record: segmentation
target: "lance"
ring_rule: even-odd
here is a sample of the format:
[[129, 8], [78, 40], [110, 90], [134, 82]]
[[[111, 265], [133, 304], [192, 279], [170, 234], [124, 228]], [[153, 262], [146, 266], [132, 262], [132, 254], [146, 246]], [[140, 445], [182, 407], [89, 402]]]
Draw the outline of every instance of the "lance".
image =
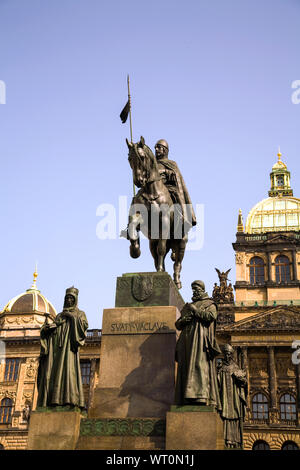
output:
[[[133, 143], [132, 126], [132, 121], [131, 104], [130, 86], [130, 84], [129, 73], [127, 76], [128, 94], [129, 112], [130, 130], [130, 135], [131, 143]], [[134, 198], [136, 194], [134, 180], [133, 182], [133, 192]]]
[[[128, 96], [128, 98], [127, 103], [121, 112], [120, 116], [122, 123], [126, 123], [129, 114], [130, 128], [130, 139], [132, 144], [133, 144], [132, 127], [132, 118], [131, 107], [131, 103], [130, 86], [129, 75], [127, 75]], [[135, 186], [133, 181], [133, 194], [135, 197]]]

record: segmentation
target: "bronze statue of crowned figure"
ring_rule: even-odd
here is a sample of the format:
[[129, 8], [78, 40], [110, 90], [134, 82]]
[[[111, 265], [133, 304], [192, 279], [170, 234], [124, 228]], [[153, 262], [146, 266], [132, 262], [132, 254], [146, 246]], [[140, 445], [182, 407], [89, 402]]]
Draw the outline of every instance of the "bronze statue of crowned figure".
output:
[[130, 239], [130, 256], [136, 258], [140, 256], [139, 230], [149, 239], [150, 250], [154, 260], [156, 271], [165, 271], [165, 257], [171, 249], [171, 258], [174, 263], [174, 281], [179, 290], [182, 286], [180, 276], [183, 259], [188, 238], [188, 231], [196, 224], [196, 220], [191, 200], [182, 176], [175, 162], [168, 159], [169, 146], [165, 140], [159, 140], [155, 146], [155, 156], [145, 142], [142, 136], [139, 142], [133, 143], [126, 140], [129, 150], [129, 155], [128, 159], [133, 172], [134, 183], [139, 189], [138, 193], [133, 197], [129, 214], [129, 223], [126, 231], [122, 231], [120, 235]]
[[45, 322], [41, 329], [40, 337], [41, 345], [40, 358], [37, 383], [38, 383], [38, 397], [37, 406], [42, 407], [63, 406], [68, 405], [72, 407], [85, 408], [85, 404], [82, 384], [79, 355], [79, 348], [84, 345], [88, 324], [86, 316], [84, 312], [78, 309], [78, 289], [71, 287], [66, 290], [63, 311], [57, 315], [53, 323], [49, 323], [47, 316]]

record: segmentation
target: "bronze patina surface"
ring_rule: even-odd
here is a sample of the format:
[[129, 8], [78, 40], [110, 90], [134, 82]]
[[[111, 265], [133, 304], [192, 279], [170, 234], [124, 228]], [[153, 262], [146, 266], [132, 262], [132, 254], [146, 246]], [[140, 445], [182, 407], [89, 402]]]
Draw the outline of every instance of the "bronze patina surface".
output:
[[215, 334], [217, 314], [217, 305], [210, 299], [205, 291], [205, 284], [201, 281], [194, 281], [192, 284], [193, 295], [192, 302], [185, 305], [181, 311], [181, 316], [175, 323], [177, 329], [182, 331], [176, 345], [176, 360], [178, 363], [175, 397], [175, 403], [178, 405], [212, 405], [216, 409], [220, 410], [220, 403], [215, 362], [215, 357], [221, 353], [216, 338]]
[[66, 290], [63, 312], [57, 315], [53, 323], [48, 323], [48, 317], [41, 329], [41, 345], [40, 360], [38, 374], [38, 397], [37, 406], [42, 407], [70, 405], [75, 407], [84, 408], [85, 404], [81, 376], [79, 353], [79, 348], [84, 344], [88, 324], [85, 313], [77, 308], [78, 299], [78, 290], [73, 287]]
[[222, 408], [221, 414], [224, 424], [224, 434], [225, 446], [228, 448], [243, 448], [243, 423], [245, 416], [246, 404], [246, 396], [247, 386], [246, 371], [242, 370], [235, 362], [233, 359], [233, 348], [228, 343], [224, 347], [224, 360], [218, 372], [218, 378], [220, 389], [220, 396]]
[[130, 254], [134, 259], [141, 255], [139, 236], [139, 230], [149, 239], [150, 250], [154, 260], [155, 267], [158, 272], [165, 272], [165, 257], [171, 249], [171, 258], [174, 263], [174, 281], [179, 290], [182, 286], [180, 279], [180, 274], [186, 246], [188, 239], [188, 231], [196, 224], [196, 220], [190, 197], [184, 181], [176, 163], [168, 159], [168, 145], [165, 140], [159, 140], [155, 147], [156, 155], [154, 156], [150, 148], [146, 144], [143, 136], [138, 143], [127, 142], [129, 150], [129, 162], [133, 172], [134, 184], [140, 189], [132, 200], [127, 231], [122, 231], [121, 236], [127, 237], [130, 241]]

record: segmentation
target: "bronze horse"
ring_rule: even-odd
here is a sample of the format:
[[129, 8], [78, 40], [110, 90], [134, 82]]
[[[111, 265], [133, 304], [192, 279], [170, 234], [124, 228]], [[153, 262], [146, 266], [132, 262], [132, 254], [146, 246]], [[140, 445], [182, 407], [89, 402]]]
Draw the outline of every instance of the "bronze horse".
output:
[[145, 143], [144, 137], [141, 137], [140, 141], [136, 143], [131, 143], [126, 139], [129, 150], [129, 155], [128, 159], [133, 172], [134, 184], [140, 189], [132, 201], [129, 216], [129, 223], [127, 231], [127, 237], [130, 241], [130, 253], [131, 257], [136, 258], [140, 256], [141, 252], [138, 232], [141, 231], [149, 240], [150, 250], [154, 260], [156, 270], [161, 272], [165, 270], [165, 258], [170, 249], [172, 250], [171, 258], [174, 263], [174, 274], [173, 278], [178, 290], [182, 287], [180, 279], [180, 273], [188, 236], [184, 230], [184, 226], [180, 208], [178, 204], [174, 204], [167, 188], [164, 184], [160, 175], [156, 159], [151, 150]]

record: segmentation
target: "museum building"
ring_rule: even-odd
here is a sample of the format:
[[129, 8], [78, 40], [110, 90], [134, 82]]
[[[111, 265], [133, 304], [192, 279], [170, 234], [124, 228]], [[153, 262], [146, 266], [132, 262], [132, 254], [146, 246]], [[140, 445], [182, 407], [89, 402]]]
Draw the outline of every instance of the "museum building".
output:
[[[235, 359], [247, 372], [248, 382], [247, 411], [244, 424], [244, 450], [292, 450], [300, 448], [300, 367], [294, 342], [300, 339], [300, 199], [294, 197], [290, 184], [290, 174], [278, 151], [278, 160], [270, 171], [271, 185], [268, 196], [252, 208], [244, 225], [241, 210], [239, 213], [236, 240], [233, 244], [236, 266], [235, 301], [220, 301], [217, 328], [218, 344], [231, 343], [235, 351]], [[36, 409], [37, 395], [36, 380], [40, 347], [39, 338], [40, 328], [46, 318], [54, 319], [57, 311], [38, 289], [36, 285], [37, 271], [32, 285], [28, 290], [9, 301], [0, 314], [0, 449], [26, 449], [30, 411]], [[101, 339], [101, 330], [88, 330], [86, 341], [80, 352], [82, 378], [87, 410], [92, 405], [93, 392], [98, 383]]]
[[239, 212], [236, 240], [233, 244], [236, 266], [235, 301], [232, 305], [220, 304], [217, 332], [220, 343], [229, 342], [234, 346], [237, 360], [241, 366], [247, 370], [248, 380], [247, 414], [244, 425], [244, 449], [300, 449], [300, 365], [297, 365], [297, 349], [293, 349], [293, 342], [300, 339], [300, 199], [293, 197], [293, 191], [290, 185], [290, 174], [278, 151], [278, 160], [274, 165], [270, 174], [271, 186], [267, 198], [256, 204], [249, 213], [244, 227], [241, 210]]

